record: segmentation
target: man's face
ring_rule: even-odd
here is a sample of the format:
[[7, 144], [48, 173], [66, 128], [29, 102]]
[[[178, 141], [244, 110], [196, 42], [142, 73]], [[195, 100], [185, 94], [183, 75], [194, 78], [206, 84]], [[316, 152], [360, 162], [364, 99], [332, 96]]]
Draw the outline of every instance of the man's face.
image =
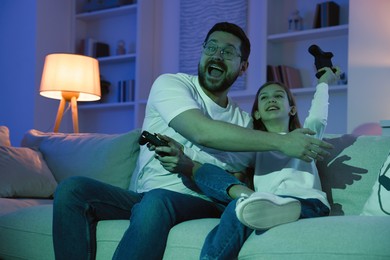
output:
[[[243, 66], [241, 60], [241, 55], [240, 48], [241, 42], [239, 38], [229, 33], [219, 31], [215, 31], [208, 37], [207, 43], [210, 43], [218, 47], [217, 51], [212, 55], [208, 55], [203, 51], [198, 67], [199, 80], [202, 87], [205, 91], [213, 94], [222, 93], [229, 89], [236, 79], [240, 75], [244, 72]], [[232, 59], [227, 59], [221, 54], [221, 50], [228, 50], [233, 47], [237, 55], [233, 55]]]

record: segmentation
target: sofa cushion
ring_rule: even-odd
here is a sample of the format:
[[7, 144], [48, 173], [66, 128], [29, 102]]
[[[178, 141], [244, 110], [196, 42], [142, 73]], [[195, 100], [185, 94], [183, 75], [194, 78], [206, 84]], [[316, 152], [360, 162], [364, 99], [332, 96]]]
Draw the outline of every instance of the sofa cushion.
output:
[[334, 149], [330, 150], [331, 155], [323, 161], [317, 163], [323, 189], [326, 193], [331, 206], [331, 215], [360, 215], [363, 210], [363, 207], [371, 193], [372, 188], [377, 178], [378, 173], [385, 160], [389, 152], [390, 142], [390, 137], [380, 136], [365, 136], [343, 135], [327, 135], [325, 140], [334, 145]]
[[390, 216], [390, 153], [378, 174], [377, 179], [372, 189], [371, 195], [364, 206], [363, 210], [362, 215], [369, 215], [373, 216], [377, 215], [381, 215]]
[[37, 197], [44, 198], [49, 197], [54, 193], [57, 183], [43, 158], [41, 153], [30, 148], [18, 147], [12, 147], [0, 146], [0, 197], [28, 197], [32, 198]]
[[121, 238], [122, 238], [130, 223], [130, 220], [104, 220], [98, 222], [96, 236], [97, 249], [96, 252], [96, 260], [101, 260], [112, 259], [112, 258]]
[[84, 134], [45, 133], [35, 130], [30, 130], [25, 136], [22, 142], [22, 146], [34, 147], [38, 147], [57, 181], [59, 182], [71, 176], [80, 175], [92, 178], [123, 188], [127, 189], [135, 166], [139, 151], [138, 139], [140, 134], [140, 130], [136, 130], [122, 134], [96, 134], [92, 133]]
[[219, 224], [220, 219], [214, 218], [208, 218], [204, 219], [192, 220], [181, 223], [177, 225], [172, 228], [169, 234], [165, 251], [163, 259], [175, 259], [198, 260], [200, 255], [201, 250], [206, 237], [208, 234], [215, 226]]
[[9, 135], [9, 131], [8, 127], [4, 126], [0, 126], [0, 146], [11, 146]]
[[[338, 216], [327, 217], [307, 219], [302, 219], [296, 222], [278, 226], [271, 229], [260, 235], [253, 232], [241, 249], [238, 259], [269, 259], [274, 260], [295, 259], [299, 260], [306, 259], [384, 259], [390, 256], [390, 247], [385, 243], [390, 235], [390, 218], [384, 217]], [[209, 231], [219, 223], [219, 219], [201, 219], [186, 222], [179, 224], [172, 228], [169, 234], [164, 259], [199, 259], [200, 253], [205, 239]]]
[[[54, 252], [52, 240], [52, 205], [42, 205], [22, 209], [12, 213], [0, 217], [0, 259], [25, 259], [54, 260]], [[111, 259], [119, 242], [130, 223], [130, 220], [107, 220], [98, 222], [96, 235], [97, 243], [97, 251], [96, 260], [102, 260]]]
[[352, 260], [361, 259], [387, 259], [390, 255], [390, 248], [386, 242], [390, 236], [390, 218], [384, 217], [340, 216], [318, 218], [302, 219], [296, 222], [278, 226], [271, 229], [260, 235], [252, 234], [243, 246], [239, 255], [239, 259], [261, 259], [278, 260], [287, 259], [291, 260], [316, 259], [348, 259]]
[[0, 259], [29, 259], [50, 260], [54, 260], [54, 252], [52, 240], [52, 205], [42, 205], [40, 206], [28, 207], [0, 217]]
[[53, 204], [53, 200], [51, 199], [41, 199], [35, 198], [37, 199], [27, 198], [0, 198], [0, 216], [16, 211], [23, 208], [41, 205]]

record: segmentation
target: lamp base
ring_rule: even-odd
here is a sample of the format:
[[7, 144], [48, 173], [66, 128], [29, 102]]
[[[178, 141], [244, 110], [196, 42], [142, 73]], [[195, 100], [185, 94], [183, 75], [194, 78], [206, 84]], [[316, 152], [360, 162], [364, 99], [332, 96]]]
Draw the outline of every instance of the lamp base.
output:
[[78, 117], [77, 102], [77, 98], [79, 97], [79, 93], [77, 92], [63, 91], [62, 94], [62, 99], [61, 99], [57, 113], [56, 119], [54, 127], [54, 132], [58, 132], [59, 128], [63, 115], [63, 114], [65, 107], [66, 102], [71, 102], [72, 119], [73, 125], [74, 133], [79, 133]]

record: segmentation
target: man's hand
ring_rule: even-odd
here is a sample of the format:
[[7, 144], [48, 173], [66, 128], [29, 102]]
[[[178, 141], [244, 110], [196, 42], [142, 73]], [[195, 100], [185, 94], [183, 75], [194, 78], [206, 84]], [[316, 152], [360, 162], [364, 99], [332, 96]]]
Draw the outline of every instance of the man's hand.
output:
[[167, 136], [158, 134], [158, 137], [163, 140], [167, 141], [169, 146], [164, 146], [156, 147], [150, 146], [149, 149], [151, 150], [155, 150], [156, 154], [155, 158], [160, 161], [160, 163], [163, 167], [165, 169], [170, 172], [175, 173], [180, 173], [190, 178], [192, 178], [193, 173], [200, 167], [200, 164], [191, 160], [191, 159], [184, 154], [182, 145], [173, 139]]
[[304, 128], [302, 129], [297, 129], [285, 135], [281, 135], [280, 138], [283, 138], [283, 144], [280, 151], [289, 156], [301, 159], [307, 162], [311, 162], [313, 160], [323, 160], [325, 156], [329, 156], [329, 152], [325, 150], [333, 148], [331, 144], [310, 136], [316, 134], [312, 130]]

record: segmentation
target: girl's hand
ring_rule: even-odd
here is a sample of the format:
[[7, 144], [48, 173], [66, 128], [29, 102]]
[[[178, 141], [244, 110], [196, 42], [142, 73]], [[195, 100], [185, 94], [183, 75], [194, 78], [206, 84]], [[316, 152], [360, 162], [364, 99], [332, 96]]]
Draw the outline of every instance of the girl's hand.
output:
[[331, 68], [327, 67], [325, 67], [318, 70], [319, 71], [325, 71], [325, 73], [318, 79], [318, 83], [325, 83], [329, 85], [335, 85], [339, 79], [340, 77], [341, 71], [339, 67], [332, 67], [337, 70], [334, 73]]

